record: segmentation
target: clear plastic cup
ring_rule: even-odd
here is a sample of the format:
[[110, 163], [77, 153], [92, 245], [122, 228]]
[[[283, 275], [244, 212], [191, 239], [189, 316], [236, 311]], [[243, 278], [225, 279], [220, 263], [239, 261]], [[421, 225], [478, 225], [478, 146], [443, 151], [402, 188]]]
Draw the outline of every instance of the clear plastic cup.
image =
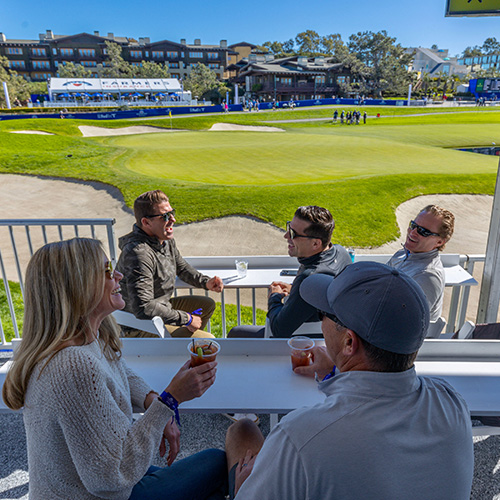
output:
[[312, 360], [312, 356], [311, 349], [315, 346], [314, 340], [304, 336], [298, 336], [290, 338], [287, 342], [291, 350], [291, 356], [292, 370], [299, 366], [307, 366], [311, 364]]
[[196, 339], [192, 339], [188, 345], [187, 348], [191, 356], [191, 367], [195, 367], [208, 362], [215, 361], [217, 355], [220, 350], [220, 345], [213, 340], [204, 338], [200, 338]]
[[239, 278], [243, 278], [246, 277], [248, 268], [248, 261], [236, 259], [235, 262], [236, 270]]

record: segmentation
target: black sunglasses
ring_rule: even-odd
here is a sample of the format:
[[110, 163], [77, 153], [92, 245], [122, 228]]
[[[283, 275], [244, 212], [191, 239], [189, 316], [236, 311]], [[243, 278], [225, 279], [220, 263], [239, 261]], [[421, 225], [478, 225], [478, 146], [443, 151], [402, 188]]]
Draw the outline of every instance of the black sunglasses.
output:
[[409, 226], [411, 230], [416, 229], [418, 234], [426, 238], [430, 236], [440, 236], [440, 234], [432, 232], [426, 228], [423, 227], [419, 225], [413, 220], [409, 222]]
[[298, 234], [295, 230], [291, 228], [291, 221], [287, 221], [286, 225], [286, 229], [287, 231], [290, 235], [290, 239], [301, 238], [315, 239], [319, 239], [319, 238], [315, 236], [303, 235]]
[[144, 216], [147, 218], [154, 218], [159, 217], [163, 218], [164, 221], [168, 221], [171, 218], [175, 217], [175, 209], [171, 209], [173, 210], [166, 212], [162, 214], [150, 215]]
[[326, 317], [330, 319], [334, 322], [340, 326], [344, 328], [348, 328], [347, 326], [343, 324], [341, 320], [336, 316], [330, 313], [325, 312], [323, 311], [319, 311], [319, 317], [321, 321]]

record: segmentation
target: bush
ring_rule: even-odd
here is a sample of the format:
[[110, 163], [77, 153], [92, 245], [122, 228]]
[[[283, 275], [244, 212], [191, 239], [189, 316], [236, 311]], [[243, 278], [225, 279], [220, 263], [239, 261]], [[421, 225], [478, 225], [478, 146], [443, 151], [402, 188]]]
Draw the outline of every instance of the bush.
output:
[[[7, 342], [10, 342], [15, 337], [13, 324], [11, 318], [3, 280], [0, 280], [0, 316], [2, 319], [2, 326]], [[16, 282], [8, 281], [12, 300], [16, 315], [16, 320], [19, 332], [21, 333], [22, 329], [24, 308], [20, 285]]]
[[[217, 302], [215, 311], [210, 320], [211, 333], [217, 337], [222, 339], [222, 323], [221, 304]], [[225, 304], [226, 314], [226, 332], [229, 332], [232, 327], [237, 326], [237, 305]], [[248, 306], [241, 306], [241, 325], [252, 325], [252, 308]], [[265, 325], [266, 311], [257, 308], [256, 315], [256, 321], [257, 325]]]

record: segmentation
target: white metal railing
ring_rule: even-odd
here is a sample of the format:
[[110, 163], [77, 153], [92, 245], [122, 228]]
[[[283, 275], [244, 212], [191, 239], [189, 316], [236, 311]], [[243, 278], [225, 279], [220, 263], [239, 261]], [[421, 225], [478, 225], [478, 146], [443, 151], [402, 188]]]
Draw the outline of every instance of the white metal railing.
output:
[[[16, 309], [12, 297], [9, 281], [19, 283], [21, 293], [24, 297], [24, 274], [28, 261], [36, 250], [41, 246], [49, 242], [81, 236], [96, 238], [101, 240], [111, 260], [116, 263], [117, 251], [113, 225], [116, 220], [111, 219], [64, 219], [0, 220], [0, 271], [6, 298], [7, 306], [15, 337], [19, 338], [19, 330], [16, 318]], [[0, 315], [0, 345], [7, 344], [3, 325], [7, 315]]]
[[[470, 286], [452, 286], [450, 301], [448, 307], [448, 315], [445, 331], [448, 333], [457, 331], [465, 321], [467, 312], [470, 292]], [[296, 259], [288, 256], [237, 256], [237, 258], [247, 260], [251, 269], [275, 269], [297, 268], [298, 264]], [[225, 256], [217, 256], [213, 257], [187, 257], [186, 260], [197, 269], [201, 269], [207, 273], [211, 271], [234, 269], [234, 261], [236, 256], [229, 257]], [[486, 256], [480, 255], [441, 254], [441, 259], [445, 267], [460, 266], [473, 276], [475, 263], [484, 261]], [[356, 254], [356, 260], [375, 260], [383, 263], [388, 261], [391, 255], [369, 254]], [[225, 309], [227, 289], [224, 289], [221, 295], [222, 323], [223, 337], [226, 337], [226, 326]], [[237, 324], [240, 325], [241, 319], [241, 305], [240, 288], [236, 288]], [[253, 324], [256, 324], [256, 288], [248, 288], [251, 292], [251, 299], [253, 315]], [[480, 277], [476, 275], [476, 280], [479, 281]], [[189, 293], [193, 293], [192, 287]]]
[[[0, 345], [7, 344], [3, 324], [4, 320], [11, 321], [15, 337], [19, 338], [19, 330], [16, 319], [16, 310], [12, 298], [9, 281], [19, 283], [21, 294], [24, 294], [23, 276], [27, 263], [35, 250], [47, 242], [65, 239], [77, 236], [85, 236], [101, 239], [111, 260], [117, 262], [117, 249], [113, 225], [115, 219], [47, 219], [23, 220], [0, 220], [0, 270], [6, 297], [8, 313], [0, 314]], [[453, 286], [448, 309], [446, 332], [456, 331], [466, 320], [470, 291], [470, 286]], [[250, 287], [247, 293], [251, 296], [242, 300], [242, 289], [226, 290], [220, 295], [221, 304], [223, 337], [227, 336], [226, 304], [232, 301], [227, 294], [234, 293], [237, 312], [237, 325], [241, 324], [241, 307], [245, 300], [252, 308], [252, 323], [256, 325], [257, 301], [256, 293], [259, 289], [264, 299], [260, 301], [265, 303], [266, 290], [262, 288]], [[251, 268], [269, 269], [274, 268], [297, 268], [297, 260], [287, 256], [245, 256]], [[208, 274], [211, 269], [234, 269], [234, 256], [232, 257], [197, 257], [185, 258], [196, 268], [206, 270]], [[474, 276], [476, 263], [484, 262], [485, 255], [457, 255], [443, 254], [442, 261], [450, 260], [450, 265], [457, 263]], [[371, 256], [367, 254], [356, 254], [357, 258], [364, 260], [375, 258], [385, 262], [391, 256]], [[188, 293], [193, 293], [192, 288]]]

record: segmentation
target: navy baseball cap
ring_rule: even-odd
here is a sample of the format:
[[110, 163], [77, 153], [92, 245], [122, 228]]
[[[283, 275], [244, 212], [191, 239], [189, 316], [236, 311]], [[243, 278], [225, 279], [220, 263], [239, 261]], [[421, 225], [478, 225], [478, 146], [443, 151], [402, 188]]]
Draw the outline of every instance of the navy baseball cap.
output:
[[304, 300], [319, 310], [335, 315], [341, 322], [370, 344], [393, 353], [408, 354], [418, 351], [424, 341], [429, 325], [429, 307], [424, 293], [419, 285], [408, 275], [386, 265], [374, 262], [361, 262], [348, 265], [336, 278], [323, 274], [315, 274], [305, 278], [300, 287], [300, 294]]

